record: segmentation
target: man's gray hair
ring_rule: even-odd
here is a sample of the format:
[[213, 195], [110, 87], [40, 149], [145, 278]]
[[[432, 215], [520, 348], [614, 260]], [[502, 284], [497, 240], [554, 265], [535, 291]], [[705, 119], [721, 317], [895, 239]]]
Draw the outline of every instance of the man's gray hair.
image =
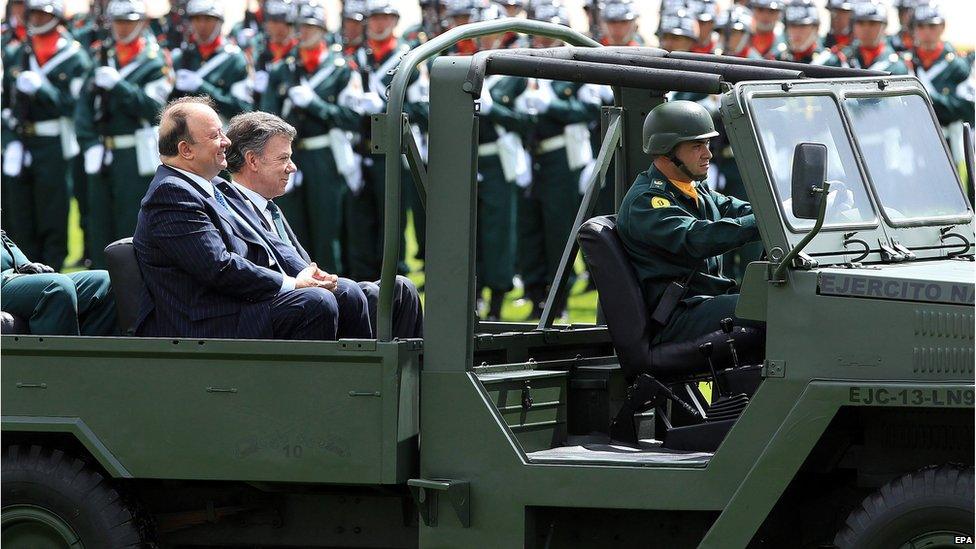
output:
[[243, 168], [245, 161], [245, 154], [251, 150], [260, 156], [271, 137], [278, 135], [285, 135], [290, 141], [296, 137], [296, 129], [279, 117], [265, 112], [249, 112], [232, 117], [226, 134], [231, 143], [226, 152], [227, 170], [231, 173], [237, 173]]

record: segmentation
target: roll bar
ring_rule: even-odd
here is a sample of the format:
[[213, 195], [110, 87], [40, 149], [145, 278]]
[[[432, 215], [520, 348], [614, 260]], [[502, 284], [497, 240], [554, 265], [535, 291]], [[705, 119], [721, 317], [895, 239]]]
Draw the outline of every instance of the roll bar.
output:
[[400, 159], [404, 124], [403, 103], [410, 76], [421, 63], [445, 50], [459, 41], [502, 32], [516, 32], [554, 38], [572, 45], [595, 47], [600, 47], [599, 43], [568, 27], [537, 21], [518, 19], [504, 19], [495, 21], [476, 23], [457, 27], [408, 52], [398, 63], [390, 87], [386, 114], [373, 117], [372, 136], [380, 138], [378, 144], [374, 139], [373, 152], [383, 153], [386, 157], [384, 242], [377, 321], [377, 341], [392, 341], [392, 325], [393, 293], [399, 253], [400, 209], [401, 194], [400, 189]]

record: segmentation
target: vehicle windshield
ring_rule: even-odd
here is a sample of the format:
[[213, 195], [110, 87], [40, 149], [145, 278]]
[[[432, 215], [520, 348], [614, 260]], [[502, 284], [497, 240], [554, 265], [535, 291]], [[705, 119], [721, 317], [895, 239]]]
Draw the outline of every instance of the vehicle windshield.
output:
[[866, 169], [887, 217], [894, 224], [912, 220], [968, 216], [968, 205], [942, 142], [942, 137], [933, 121], [924, 99], [918, 95], [911, 94], [898, 96], [847, 98], [845, 102], [851, 121], [856, 139], [860, 146]]
[[792, 162], [795, 146], [800, 143], [822, 143], [828, 147], [827, 180], [831, 182], [831, 191], [828, 198], [825, 226], [876, 224], [877, 218], [857, 166], [854, 153], [844, 128], [840, 112], [833, 98], [825, 95], [758, 98], [752, 100], [753, 110], [763, 149], [785, 218], [792, 229], [807, 229], [813, 226], [814, 220], [795, 218], [792, 213], [791, 192]]

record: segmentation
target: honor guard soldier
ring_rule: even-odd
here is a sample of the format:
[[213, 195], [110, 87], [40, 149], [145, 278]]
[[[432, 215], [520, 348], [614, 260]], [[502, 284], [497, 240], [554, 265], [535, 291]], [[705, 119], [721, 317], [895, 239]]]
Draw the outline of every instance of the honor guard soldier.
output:
[[[576, 83], [542, 80], [533, 80], [528, 85], [529, 89], [519, 93], [514, 103], [516, 111], [529, 116], [532, 133], [529, 144], [532, 161], [532, 184], [518, 199], [518, 262], [525, 289], [525, 296], [534, 304], [532, 316], [538, 318], [548, 290], [547, 285], [554, 279], [564, 246], [571, 233], [576, 212], [580, 204], [579, 181], [581, 170], [593, 159], [588, 126], [599, 115], [600, 97], [594, 93], [580, 93], [583, 86]], [[536, 4], [532, 17], [536, 20], [570, 26], [566, 7], [554, 3]], [[553, 47], [556, 43], [555, 39], [533, 36], [533, 48]], [[561, 312], [565, 305], [565, 296], [560, 296], [556, 311]]]
[[342, 8], [342, 19], [340, 31], [341, 41], [344, 55], [351, 57], [355, 56], [356, 52], [364, 44], [365, 36], [366, 0], [344, 0]]
[[269, 76], [268, 90], [260, 106], [261, 110], [277, 113], [298, 130], [294, 145], [294, 160], [297, 168], [290, 191], [278, 200], [296, 235], [316, 262], [329, 272], [342, 272], [339, 241], [344, 190], [347, 185], [361, 185], [360, 161], [355, 158], [349, 133], [360, 130], [360, 117], [355, 109], [362, 92], [361, 76], [342, 53], [340, 45], [328, 46], [325, 41], [327, 30], [324, 7], [315, 1], [298, 6], [296, 18], [299, 34], [298, 46], [288, 58], [274, 66]]
[[[525, 16], [526, 10], [526, 0], [493, 0], [494, 4], [500, 7], [502, 11], [502, 17], [519, 18]], [[505, 32], [501, 40], [501, 47], [505, 48], [520, 47], [525, 44], [526, 38], [517, 32]], [[586, 5], [584, 2], [584, 9]]]
[[779, 31], [778, 27], [782, 12], [783, 6], [782, 0], [750, 0], [749, 5], [753, 13], [755, 28], [750, 40], [753, 48], [759, 55], [766, 59], [773, 59], [778, 51], [778, 46], [782, 41], [782, 37]]
[[974, 86], [971, 61], [959, 54], [952, 44], [941, 40], [945, 27], [945, 18], [941, 8], [938, 4], [919, 5], [915, 10], [913, 23], [915, 46], [913, 64], [915, 74], [925, 87], [931, 99], [936, 115], [946, 134], [956, 163], [960, 166], [965, 161], [962, 123], [974, 124]]
[[424, 43], [441, 32], [441, 0], [420, 0], [419, 4], [421, 15], [421, 21], [404, 31], [401, 39], [407, 43], [412, 48]]
[[820, 14], [819, 8], [810, 0], [794, 0], [784, 9], [784, 22], [786, 30], [786, 41], [779, 45], [776, 59], [782, 61], [818, 64], [825, 64], [832, 54], [821, 45], [819, 36]]
[[750, 9], [739, 5], [733, 5], [730, 9], [721, 13], [716, 23], [716, 28], [720, 35], [720, 47], [718, 53], [738, 57], [752, 59], [759, 59], [763, 57], [752, 47], [751, 38], [753, 26], [753, 15]]
[[262, 98], [267, 91], [268, 87], [269, 74], [273, 67], [286, 58], [298, 44], [298, 40], [295, 36], [293, 27], [295, 8], [292, 3], [286, 0], [266, 0], [263, 11], [264, 33], [262, 40], [255, 45], [253, 85], [253, 104], [259, 107], [262, 103]]
[[852, 22], [854, 5], [858, 0], [827, 0], [827, 6], [830, 16], [830, 28], [823, 41], [824, 47], [830, 49], [835, 53], [840, 50], [849, 46], [852, 40]]
[[88, 227], [93, 263], [99, 268], [105, 268], [104, 249], [109, 243], [134, 234], [139, 207], [158, 164], [155, 123], [159, 112], [171, 91], [163, 56], [157, 42], [145, 31], [147, 22], [146, 6], [143, 0], [113, 0], [108, 4], [107, 17], [112, 21], [111, 40], [104, 44], [95, 69], [84, 87], [76, 112], [77, 133], [88, 181], [88, 194], [91, 216]]
[[64, 11], [62, 0], [29, 0], [27, 4], [29, 38], [10, 55], [3, 79], [3, 106], [10, 109], [10, 117], [4, 117], [4, 123], [12, 126], [13, 134], [4, 151], [3, 173], [7, 176], [4, 184], [10, 236], [19, 242], [26, 255], [55, 268], [62, 268], [67, 252], [67, 230], [69, 199], [71, 188], [71, 161], [79, 152], [73, 121], [75, 106], [91, 61], [83, 49], [63, 27]]
[[909, 73], [908, 67], [901, 56], [889, 45], [884, 31], [888, 18], [888, 6], [879, 0], [869, 0], [854, 4], [853, 31], [854, 42], [848, 47], [835, 53], [825, 64], [833, 66], [840, 66], [853, 68], [886, 71], [894, 75], [904, 75]]
[[[514, 97], [511, 92], [517, 86], [525, 87], [525, 79], [502, 75], [490, 75], [485, 79], [482, 89], [479, 114], [482, 121], [479, 125], [478, 173], [477, 276], [479, 297], [485, 288], [490, 291], [489, 307], [484, 318], [490, 321], [500, 320], [505, 294], [513, 289], [516, 247], [516, 185], [527, 185], [531, 176], [528, 155], [524, 147], [521, 133], [529, 123], [528, 116], [513, 110]], [[504, 34], [482, 36], [478, 39], [480, 50], [499, 49], [504, 41]], [[491, 6], [481, 11], [479, 21], [490, 21], [505, 17], [497, 6]]]
[[258, 45], [263, 41], [263, 28], [265, 23], [266, 11], [266, 4], [267, 0], [259, 0], [257, 9], [254, 10], [246, 9], [242, 20], [235, 24], [228, 35], [229, 41], [235, 44], [245, 52], [253, 52], [253, 48]]
[[914, 48], [913, 38], [914, 32], [913, 22], [914, 16], [914, 11], [917, 5], [924, 5], [928, 3], [928, 0], [895, 0], [894, 5], [897, 10], [899, 21], [899, 30], [890, 36], [889, 41], [893, 49], [899, 53], [906, 52], [911, 52]]
[[[479, 14], [479, 9], [484, 2], [480, 0], [448, 0], [445, 11], [447, 26], [446, 30], [452, 29], [458, 26], [464, 25], [476, 20]], [[448, 54], [453, 55], [472, 55], [478, 51], [477, 42], [473, 39], [466, 39], [458, 42], [449, 50]]]
[[651, 343], [656, 344], [678, 341], [690, 341], [720, 329], [720, 321], [734, 316], [738, 295], [733, 292], [737, 284], [723, 273], [722, 254], [761, 238], [749, 203], [714, 192], [700, 182], [706, 177], [710, 156], [708, 140], [717, 135], [711, 116], [701, 105], [687, 101], [672, 101], [657, 106], [646, 117], [643, 127], [643, 150], [653, 158], [650, 168], [638, 176], [622, 201], [617, 218], [617, 231], [637, 274], [648, 309], [660, 327]]
[[215, 101], [218, 113], [225, 121], [237, 114], [251, 109], [253, 100], [248, 82], [248, 63], [240, 48], [235, 45], [226, 43], [221, 33], [221, 26], [224, 19], [222, 3], [218, 0], [190, 0], [185, 10], [191, 26], [191, 40], [173, 52], [173, 67], [175, 74], [174, 89], [168, 100], [189, 95], [208, 95]]
[[15, 0], [7, 3], [6, 10], [6, 14], [0, 30], [0, 42], [5, 56], [8, 46], [15, 46], [25, 41], [27, 37], [26, 14], [24, 0]]
[[687, 52], [692, 50], [699, 38], [696, 19], [691, 13], [685, 10], [678, 11], [662, 15], [659, 27], [659, 40], [661, 48], [671, 51]]
[[714, 37], [714, 33], [716, 26], [716, 20], [718, 12], [718, 6], [715, 0], [688, 0], [688, 6], [687, 11], [695, 15], [698, 25], [698, 29], [699, 35], [695, 45], [692, 47], [691, 52], [696, 53], [711, 54], [715, 53], [717, 43]]
[[[392, 72], [401, 57], [409, 50], [409, 46], [393, 34], [400, 17], [399, 11], [390, 0], [369, 0], [367, 4], [367, 42], [356, 52], [355, 61], [362, 78], [364, 92], [357, 108], [361, 114], [361, 133], [364, 138], [359, 146], [359, 153], [363, 158], [364, 174], [363, 187], [354, 190], [347, 196], [346, 227], [347, 256], [349, 260], [348, 275], [357, 280], [377, 280], [381, 272], [385, 189], [386, 160], [384, 155], [370, 156], [370, 115], [386, 111], [386, 91], [393, 78]], [[428, 111], [428, 82], [422, 66], [418, 72], [410, 76], [410, 84], [406, 92], [404, 109], [411, 124], [426, 127]], [[405, 169], [401, 180], [403, 185], [401, 207], [402, 220], [412, 195], [416, 193], [412, 177]], [[418, 207], [414, 209], [415, 230], [419, 238], [423, 231], [418, 222], [422, 209]], [[407, 271], [406, 263], [400, 259], [398, 270], [404, 275]]]
[[639, 46], [640, 44], [636, 38], [638, 29], [639, 12], [636, 4], [630, 1], [617, 0], [606, 3], [600, 13], [606, 31], [600, 41], [607, 46]]

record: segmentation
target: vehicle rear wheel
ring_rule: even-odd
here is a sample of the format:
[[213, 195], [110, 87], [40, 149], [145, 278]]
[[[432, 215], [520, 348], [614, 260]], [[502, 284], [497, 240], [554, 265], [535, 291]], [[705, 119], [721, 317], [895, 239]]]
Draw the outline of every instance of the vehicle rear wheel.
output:
[[923, 547], [931, 549], [964, 545], [972, 547], [974, 503], [974, 468], [952, 465], [942, 465], [924, 468], [891, 481], [863, 500], [860, 506], [849, 515], [844, 526], [836, 535], [834, 543], [838, 548], [908, 548]]
[[102, 474], [78, 458], [66, 455], [60, 450], [34, 446], [11, 445], [5, 449], [2, 461], [2, 531], [0, 543], [7, 547], [94, 549], [105, 548], [142, 548], [144, 537], [133, 512]]

